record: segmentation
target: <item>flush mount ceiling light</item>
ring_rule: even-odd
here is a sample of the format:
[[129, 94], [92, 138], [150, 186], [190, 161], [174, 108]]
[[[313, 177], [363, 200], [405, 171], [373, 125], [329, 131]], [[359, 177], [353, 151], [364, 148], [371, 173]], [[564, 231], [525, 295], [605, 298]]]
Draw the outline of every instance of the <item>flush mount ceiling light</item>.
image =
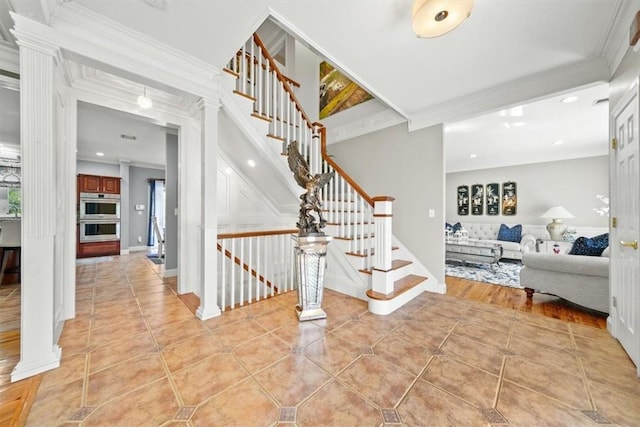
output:
[[151, 99], [146, 96], [146, 85], [144, 88], [144, 94], [139, 96], [137, 99], [137, 105], [142, 108], [144, 109], [148, 109], [152, 107], [153, 103]]
[[413, 0], [412, 9], [412, 24], [413, 30], [419, 38], [431, 38], [440, 36], [454, 29], [470, 16], [474, 4], [474, 0]]
[[574, 95], [566, 97], [561, 100], [562, 103], [572, 103], [578, 100], [578, 97]]

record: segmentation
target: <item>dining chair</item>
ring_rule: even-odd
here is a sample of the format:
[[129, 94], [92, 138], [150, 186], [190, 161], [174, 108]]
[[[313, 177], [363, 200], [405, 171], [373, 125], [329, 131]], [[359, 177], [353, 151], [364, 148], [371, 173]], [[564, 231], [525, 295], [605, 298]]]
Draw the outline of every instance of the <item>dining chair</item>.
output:
[[[5, 273], [18, 273], [18, 281], [20, 281], [20, 263], [21, 241], [21, 219], [13, 219], [11, 220], [0, 220], [0, 248], [2, 252], [0, 256], [0, 285], [2, 283]], [[15, 267], [8, 269], [7, 268], [9, 258], [9, 252], [15, 253]]]

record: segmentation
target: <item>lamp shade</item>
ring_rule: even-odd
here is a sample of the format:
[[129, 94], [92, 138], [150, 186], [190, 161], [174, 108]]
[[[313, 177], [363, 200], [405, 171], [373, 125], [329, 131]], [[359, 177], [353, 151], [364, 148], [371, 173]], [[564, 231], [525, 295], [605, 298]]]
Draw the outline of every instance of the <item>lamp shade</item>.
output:
[[563, 219], [566, 218], [574, 218], [574, 216], [563, 207], [561, 206], [554, 206], [541, 215], [542, 218]]
[[446, 33], [452, 30], [461, 24], [464, 20], [470, 16], [474, 4], [474, 0], [413, 0], [412, 9], [412, 28], [419, 38], [428, 38], [437, 37]]

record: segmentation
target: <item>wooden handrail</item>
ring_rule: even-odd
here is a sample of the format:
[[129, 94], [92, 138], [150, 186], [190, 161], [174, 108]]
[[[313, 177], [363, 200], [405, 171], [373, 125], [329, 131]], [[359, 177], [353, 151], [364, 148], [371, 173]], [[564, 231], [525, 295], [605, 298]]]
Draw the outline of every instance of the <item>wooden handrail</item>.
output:
[[274, 230], [254, 231], [250, 232], [230, 233], [222, 233], [217, 235], [217, 239], [223, 239], [238, 238], [251, 237], [270, 236], [274, 235], [291, 234], [296, 234], [300, 231], [297, 229], [285, 229], [283, 230]]
[[[298, 88], [301, 86], [300, 83], [297, 82], [291, 78], [281, 73], [282, 77], [288, 82], [292, 85]], [[254, 57], [253, 62], [254, 64], [258, 64], [259, 61]], [[245, 57], [250, 58], [250, 53], [246, 52], [245, 53]], [[261, 69], [266, 70], [266, 67], [267, 68], [265, 64], [263, 64]], [[238, 74], [233, 70], [231, 70], [225, 67], [228, 70], [235, 74]], [[241, 56], [241, 52], [240, 51], [235, 55], [240, 56]]]
[[280, 71], [275, 61], [271, 56], [263, 43], [255, 32], [253, 36], [255, 42], [258, 46], [261, 49], [262, 53], [269, 62], [272, 69], [276, 74], [278, 78], [282, 83], [286, 91], [296, 106], [296, 108], [302, 115], [308, 127], [312, 129], [312, 122], [303, 109], [300, 102], [299, 102], [289, 84], [286, 78]]
[[373, 199], [356, 183], [354, 179], [343, 170], [328, 154], [326, 148], [326, 129], [321, 123], [315, 122], [313, 125], [318, 128], [320, 134], [321, 150], [321, 154], [324, 161], [326, 162], [353, 187], [353, 188], [370, 206], [374, 205]]
[[[278, 291], [277, 286], [273, 286], [271, 282], [265, 279], [262, 275], [258, 276], [257, 271], [251, 268], [246, 264], [241, 261], [238, 257], [233, 257], [234, 263], [242, 267], [245, 271], [250, 272], [251, 276], [257, 277], [259, 281], [266, 284], [266, 286], [270, 288], [273, 287], [274, 291]], [[232, 258], [232, 254], [229, 250], [225, 250], [225, 256], [230, 259]], [[220, 251], [222, 250], [222, 246], [218, 242], [217, 246], [217, 250]]]

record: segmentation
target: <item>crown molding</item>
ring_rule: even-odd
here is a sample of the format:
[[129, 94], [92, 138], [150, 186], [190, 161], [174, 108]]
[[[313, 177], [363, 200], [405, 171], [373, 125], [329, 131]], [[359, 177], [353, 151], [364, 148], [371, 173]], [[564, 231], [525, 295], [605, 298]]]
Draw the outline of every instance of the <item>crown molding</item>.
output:
[[219, 71], [216, 67], [111, 20], [76, 3], [64, 3], [57, 5], [49, 27], [18, 15], [14, 16], [19, 33], [24, 38], [29, 37], [43, 39], [62, 49], [66, 58], [75, 60], [132, 80], [141, 81], [150, 86], [154, 83], [163, 89], [177, 91], [195, 95], [215, 98], [216, 81]]
[[329, 145], [377, 131], [405, 122], [406, 119], [393, 110], [389, 109], [384, 110], [360, 119], [352, 121], [344, 125], [336, 127], [332, 126], [327, 129], [327, 144]]
[[0, 43], [0, 69], [8, 71], [15, 74], [19, 74], [20, 70], [20, 66], [19, 53], [18, 49]]
[[409, 132], [441, 123], [460, 120], [491, 111], [547, 97], [554, 94], [599, 82], [608, 82], [610, 75], [610, 69], [605, 59], [588, 59], [541, 73], [529, 76], [483, 90], [467, 96], [429, 107], [425, 110], [411, 115], [409, 123]]
[[629, 48], [629, 30], [631, 22], [638, 10], [640, 10], [640, 0], [624, 1], [618, 5], [617, 13], [613, 20], [610, 31], [599, 55], [605, 58], [610, 68], [610, 78], [614, 74]]

